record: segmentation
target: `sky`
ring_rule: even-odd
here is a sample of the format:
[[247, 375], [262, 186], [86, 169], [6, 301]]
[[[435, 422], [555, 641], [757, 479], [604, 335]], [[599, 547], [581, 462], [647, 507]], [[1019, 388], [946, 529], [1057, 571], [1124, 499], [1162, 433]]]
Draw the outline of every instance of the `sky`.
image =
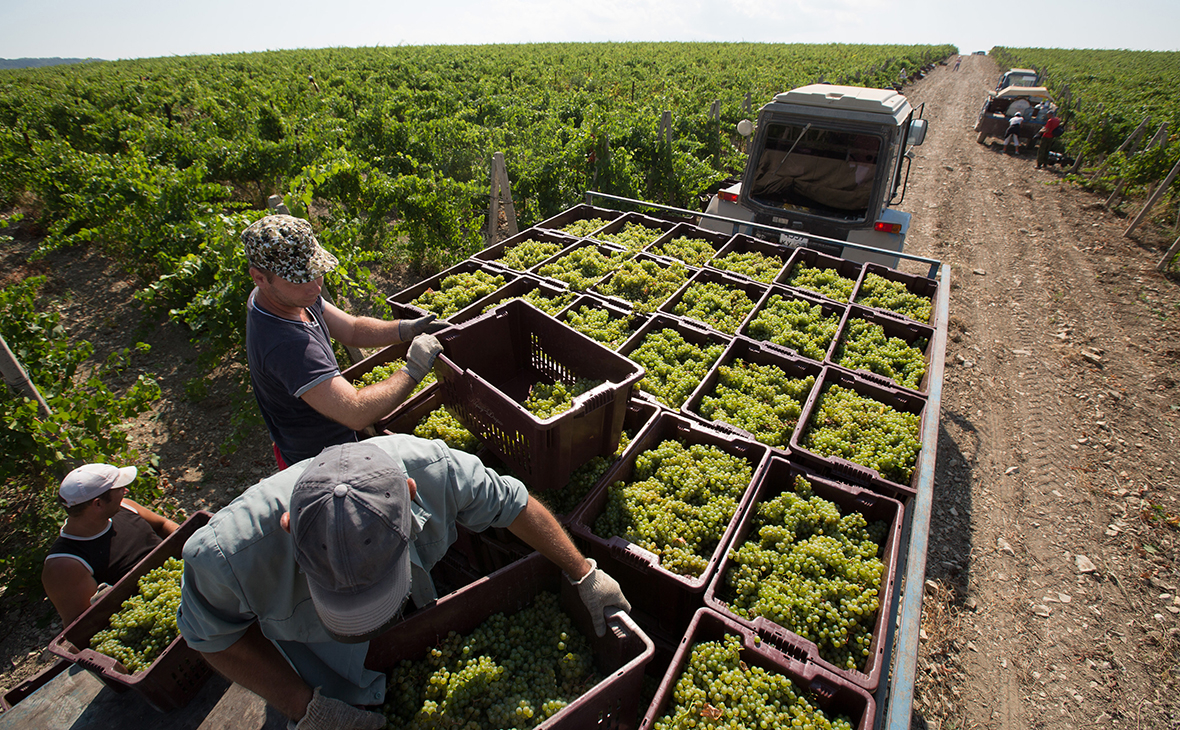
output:
[[1180, 0], [1082, 0], [1015, 3], [913, 0], [588, 0], [417, 0], [291, 0], [270, 5], [248, 0], [191, 0], [184, 2], [129, 0], [0, 0], [0, 58], [99, 58], [108, 60], [334, 47], [551, 42], [700, 41], [806, 43], [953, 44], [964, 54], [993, 47], [1112, 48], [1180, 51]]

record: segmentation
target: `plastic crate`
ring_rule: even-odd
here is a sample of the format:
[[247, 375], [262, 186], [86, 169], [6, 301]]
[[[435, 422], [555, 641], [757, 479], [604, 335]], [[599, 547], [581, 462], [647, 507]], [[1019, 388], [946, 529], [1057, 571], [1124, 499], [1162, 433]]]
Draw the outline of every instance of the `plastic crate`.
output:
[[[645, 373], [641, 367], [520, 300], [510, 301], [485, 315], [439, 334], [444, 349], [434, 365], [444, 392], [444, 402], [460, 420], [509, 466], [522, 481], [538, 491], [563, 486], [573, 471], [595, 456], [612, 453], [618, 444], [631, 390]], [[572, 383], [577, 377], [606, 381], [575, 399], [571, 410], [540, 420], [521, 405], [533, 384], [540, 381]]]
[[639, 710], [638, 704], [644, 669], [654, 651], [653, 643], [627, 614], [620, 612], [608, 619], [607, 631], [603, 637], [595, 636], [590, 617], [572, 585], [563, 578], [559, 568], [539, 553], [535, 553], [418, 611], [370, 644], [365, 666], [378, 671], [387, 671], [404, 659], [421, 659], [452, 631], [466, 635], [495, 613], [514, 613], [528, 606], [541, 591], [559, 593], [562, 607], [591, 645], [597, 672], [604, 677], [597, 685], [537, 727], [545, 730], [599, 728], [606, 730], [634, 728]]
[[482, 261], [509, 271], [522, 272], [529, 270], [532, 266], [522, 268], [510, 267], [502, 261], [503, 256], [511, 249], [521, 243], [532, 241], [558, 244], [562, 250], [577, 242], [578, 238], [560, 233], [529, 228], [499, 243], [484, 249], [470, 258]]
[[935, 315], [935, 308], [934, 303], [937, 299], [938, 283], [936, 279], [907, 273], [879, 264], [870, 262], [865, 265], [854, 292], [852, 301], [856, 303], [861, 294], [861, 288], [868, 273], [872, 273], [888, 280], [904, 284], [907, 290], [916, 295], [931, 299], [931, 316], [926, 320], [917, 320], [890, 310], [882, 310], [911, 321], [920, 321], [933, 327]]
[[[644, 248], [643, 252], [653, 255], [680, 260], [688, 266], [701, 267], [721, 249], [727, 244], [731, 236], [714, 231], [703, 229], [687, 223], [680, 223], [673, 227], [664, 235]], [[672, 252], [665, 250], [665, 245], [678, 237], [683, 237], [705, 241], [712, 247], [713, 252], [704, 259], [688, 261]]]
[[[666, 633], [677, 634], [685, 629], [694, 612], [703, 604], [704, 592], [752, 494], [752, 486], [756, 481], [769, 453], [767, 447], [745, 438], [713, 429], [697, 421], [663, 409], [655, 419], [631, 445], [569, 520], [567, 524], [574, 538], [588, 549], [588, 556], [594, 558], [603, 569], [618, 581], [636, 614], [647, 614], [642, 620]], [[701, 575], [694, 577], [674, 573], [660, 566], [659, 557], [621, 537], [602, 538], [593, 532], [593, 525], [606, 509], [609, 486], [619, 481], [628, 481], [632, 478], [636, 457], [671, 438], [689, 446], [700, 444], [713, 446], [728, 454], [742, 458], [751, 466], [752, 476], [750, 485], [738, 500], [736, 510]]]
[[[851, 305], [848, 310], [839, 330], [835, 346], [828, 352], [831, 364], [853, 372], [864, 379], [890, 387], [898, 387], [924, 394], [928, 393], [933, 351], [934, 329], [890, 312]], [[925, 344], [922, 351], [927, 370], [916, 387], [905, 386], [885, 375], [861, 369], [852, 369], [838, 363], [840, 344], [852, 321], [857, 319], [865, 320], [882, 327], [886, 337], [901, 339], [914, 348], [920, 340], [925, 339]]]
[[14, 706], [49, 682], [71, 666], [71, 662], [59, 658], [56, 662], [45, 667], [32, 676], [24, 680], [0, 696], [0, 712], [11, 710]]
[[676, 684], [690, 658], [693, 645], [699, 642], [722, 640], [728, 633], [740, 637], [742, 643], [741, 658], [748, 666], [755, 666], [787, 676], [800, 689], [810, 694], [811, 703], [829, 715], [847, 716], [856, 730], [870, 730], [875, 722], [876, 706], [873, 697], [863, 689], [806, 661], [794, 646], [774, 635], [749, 628], [708, 608], [702, 608], [694, 616], [686, 634], [682, 639], [668, 671], [640, 726], [640, 730], [649, 730], [671, 705]]
[[809, 306], [820, 306], [823, 317], [833, 317], [836, 321], [835, 329], [826, 349], [819, 359], [811, 358], [818, 362], [823, 362], [829, 357], [839, 332], [839, 325], [843, 320], [848, 306], [834, 303], [827, 298], [798, 289], [777, 285], [769, 287], [763, 297], [757, 304], [739, 331], [739, 335], [758, 341], [762, 341], [773, 347], [804, 357], [806, 356], [796, 350], [785, 345], [762, 340], [750, 332], [750, 326], [764, 310], [768, 308], [772, 299], [777, 296], [787, 301], [796, 300], [805, 302]]
[[[854, 293], [864, 265], [822, 253], [813, 249], [805, 248], [796, 248], [791, 258], [775, 280], [776, 283], [791, 287], [801, 291], [805, 291], [814, 296], [820, 296], [844, 304], [848, 303]], [[852, 280], [853, 284], [848, 297], [842, 298], [829, 297], [813, 290], [793, 286], [787, 282], [791, 276], [799, 266], [822, 269], [830, 269], [842, 277]]]
[[919, 473], [916, 463], [921, 457], [921, 449], [937, 446], [924, 443], [915, 455], [915, 464], [910, 481], [903, 484], [889, 479], [873, 469], [838, 457], [827, 457], [806, 449], [799, 443], [809, 428], [818, 399], [830, 384], [837, 384], [903, 412], [919, 415], [919, 433], [924, 433], [925, 418], [938, 416], [926, 413], [926, 398], [903, 388], [883, 386], [866, 380], [849, 371], [825, 365], [819, 380], [803, 409], [799, 425], [792, 436], [791, 453], [806, 462], [820, 475], [856, 486], [862, 486], [895, 497], [904, 502], [916, 493]]
[[568, 324], [568, 317], [569, 313], [585, 307], [602, 310], [608, 313], [613, 319], [628, 319], [633, 327], [630, 332], [619, 343], [601, 343], [607, 348], [617, 351], [647, 320], [648, 316], [632, 313], [629, 308], [590, 294], [582, 294], [557, 315], [558, 320]]
[[[413, 434], [415, 429], [421, 420], [437, 409], [445, 406], [442, 387], [432, 387], [418, 396], [408, 401], [385, 421], [382, 429], [384, 433], [396, 433]], [[478, 456], [483, 449], [477, 449], [474, 454]]]
[[638, 253], [629, 260], [634, 261], [641, 264], [645, 262], [652, 262], [664, 269], [673, 268], [682, 268], [684, 273], [682, 283], [673, 288], [644, 301], [632, 301], [622, 296], [606, 293], [613, 278], [620, 272], [622, 265], [587, 289], [590, 293], [616, 303], [638, 313], [654, 312], [665, 302], [675, 294], [700, 269], [687, 266], [677, 259], [651, 255], [644, 253]]
[[109, 687], [116, 691], [135, 690], [156, 710], [163, 712], [184, 707], [195, 695], [213, 671], [198, 652], [190, 648], [179, 634], [148, 668], [128, 675], [116, 660], [88, 648], [93, 636], [109, 626], [110, 617], [121, 609], [123, 602], [138, 592], [138, 579], [151, 570], [161, 566], [171, 557], [180, 558], [185, 541], [199, 528], [207, 523], [213, 514], [202, 510], [193, 514], [174, 532], [166, 538], [49, 644], [50, 652], [92, 672]]
[[[631, 212], [618, 217], [592, 234], [591, 238], [609, 245], [617, 246], [636, 253], [658, 241], [666, 240], [678, 224], [674, 222], [651, 217], [640, 213]], [[617, 242], [604, 240], [601, 236], [620, 233], [628, 224], [639, 225], [651, 230], [660, 232], [650, 240], [638, 246], [625, 246]]]
[[562, 230], [567, 226], [577, 221], [597, 218], [607, 221], [612, 221], [624, 215], [621, 211], [603, 208], [585, 204], [580, 204], [564, 211], [535, 225], [534, 228], [550, 230], [565, 235], [571, 235]]
[[[700, 348], [721, 345], [723, 350], [733, 339], [697, 323], [657, 312], [630, 338], [618, 350], [619, 354], [627, 356], [642, 345], [648, 335], [666, 329], [670, 329], [678, 333], [688, 342]], [[653, 393], [642, 391], [642, 380], [639, 396], [659, 403], [676, 411], [687, 400], [691, 393], [687, 393], [682, 401], [675, 403], [663, 403]], [[707, 372], [707, 368], [702, 374], [702, 379]], [[716, 360], [707, 366], [712, 367]]]
[[[758, 281], [763, 284], [770, 284], [774, 282], [791, 257], [793, 250], [783, 246], [742, 234], [736, 234], [717, 253], [713, 258], [706, 262], [704, 266], [725, 272], [731, 275]], [[774, 272], [764, 279], [759, 279], [719, 266], [717, 261], [732, 253], [742, 254], [747, 253], [758, 253], [765, 257], [777, 260], [779, 264]]]
[[[741, 277], [732, 276], [724, 272], [711, 269], [701, 269], [696, 272], [684, 285], [660, 306], [658, 310], [667, 314], [695, 321], [730, 336], [742, 329], [767, 290], [766, 286]], [[718, 284], [727, 288], [744, 292], [751, 301], [750, 308], [738, 324], [732, 331], [715, 326], [711, 323], [684, 315], [676, 314], [675, 310], [690, 288], [697, 284]]]
[[[632, 257], [632, 253], [616, 246], [600, 243], [590, 239], [584, 239], [533, 267], [529, 273], [554, 285], [577, 291], [584, 291], [610, 275], [621, 262]], [[611, 260], [608, 272], [588, 279], [586, 283], [572, 282], [558, 278], [553, 275], [542, 273], [548, 265], [562, 260], [580, 248], [593, 247], [603, 256]]]
[[[756, 440], [753, 434], [725, 421], [707, 418], [699, 413], [699, 407], [705, 397], [712, 395], [720, 377], [719, 368], [738, 360], [764, 365], [773, 365], [783, 370], [787, 377], [794, 379], [815, 376], [817, 384], [822, 370], [822, 366], [791, 351], [766, 343], [739, 337], [734, 339], [681, 409], [695, 417], [711, 423], [714, 427], [735, 432], [744, 437]], [[789, 442], [778, 446], [767, 445], [779, 453], [789, 452]], [[800, 400], [800, 408], [808, 401], [806, 396]]]
[[[811, 473], [797, 464], [778, 456], [772, 456], [755, 487], [749, 506], [705, 594], [706, 605], [737, 622], [764, 633], [780, 635], [805, 651], [808, 661], [871, 692], [877, 688], [888, 660], [884, 655], [895, 584], [899, 574], [898, 555], [902, 539], [904, 508], [897, 500], [873, 492], [832, 481]], [[860, 512], [869, 523], [882, 522], [890, 525], [877, 556], [885, 566], [878, 592], [880, 605], [873, 625], [869, 656], [859, 671], [840, 668], [821, 658], [816, 645], [766, 618], [745, 619], [732, 612], [723, 598], [726, 594], [725, 575], [731, 565], [729, 556], [750, 538], [759, 503], [772, 500], [784, 491], [792, 490], [794, 478], [801, 475], [811, 482], [814, 495], [836, 504], [843, 515]]]
[[[411, 343], [406, 342], [391, 345], [384, 348], [346, 369], [340, 374], [347, 380], [352, 383], [379, 366], [385, 365], [400, 359], [404, 361]], [[431, 382], [417, 392], [412, 392], [409, 397], [390, 412], [376, 421], [373, 426], [377, 433], [387, 430], [390, 422], [408, 409], [412, 409], [430, 396], [431, 392], [437, 390], [437, 382]]]
[[[439, 289], [443, 280], [452, 275], [479, 272], [494, 276], [504, 277], [505, 286], [520, 275], [512, 271], [480, 261], [468, 259], [387, 298], [387, 303], [393, 311], [394, 319], [422, 317], [430, 312], [411, 303], [427, 291]], [[464, 307], [446, 317], [439, 317], [440, 321], [450, 323], [456, 316], [481, 311], [485, 303], [491, 300], [497, 293], [493, 292], [469, 303]]]

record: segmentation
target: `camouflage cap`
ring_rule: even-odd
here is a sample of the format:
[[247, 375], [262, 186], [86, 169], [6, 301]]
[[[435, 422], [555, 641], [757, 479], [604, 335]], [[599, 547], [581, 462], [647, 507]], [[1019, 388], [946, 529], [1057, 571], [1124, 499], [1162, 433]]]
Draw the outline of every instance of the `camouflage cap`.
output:
[[272, 272], [286, 281], [298, 284], [311, 282], [338, 265], [338, 259], [319, 244], [308, 221], [288, 215], [269, 215], [248, 226], [242, 234], [246, 255], [251, 266]]

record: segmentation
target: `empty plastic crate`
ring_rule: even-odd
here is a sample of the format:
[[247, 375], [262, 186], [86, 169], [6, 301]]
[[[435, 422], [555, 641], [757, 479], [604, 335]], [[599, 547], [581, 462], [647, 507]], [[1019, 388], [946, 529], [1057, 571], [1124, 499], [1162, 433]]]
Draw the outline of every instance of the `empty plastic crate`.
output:
[[[897, 500], [870, 491], [823, 478], [780, 456], [772, 456], [755, 486], [752, 499], [705, 594], [706, 605], [744, 625], [767, 634], [778, 634], [805, 652], [807, 660], [871, 692], [876, 690], [888, 661], [884, 655], [895, 583], [899, 572], [898, 557], [903, 525], [904, 508]], [[728, 590], [726, 574], [732, 564], [730, 556], [749, 539], [757, 539], [757, 534], [752, 534], [759, 504], [770, 501], [785, 491], [793, 491], [795, 476], [802, 476], [810, 481], [814, 495], [836, 504], [842, 515], [860, 512], [868, 523], [882, 522], [888, 525], [878, 556], [884, 567], [878, 592], [879, 606], [872, 628], [872, 642], [868, 648], [870, 653], [858, 670], [841, 668], [821, 658], [816, 645], [772, 621], [762, 617], [747, 619], [733, 613], [726, 599]]]
[[[797, 289], [777, 285], [769, 287], [741, 328], [739, 334], [800, 355], [821, 363], [827, 359], [835, 343], [836, 336], [847, 309], [846, 305], [837, 304], [824, 297]], [[751, 327], [765, 311], [771, 308], [772, 304], [785, 303], [795, 301], [803, 302], [809, 308], [820, 306], [820, 317], [832, 323], [831, 336], [821, 352], [806, 354], [799, 351], [798, 340], [791, 338], [789, 330], [772, 327], [769, 334], [762, 332], [762, 326], [756, 334]], [[781, 342], [769, 341], [766, 337], [773, 337]], [[795, 343], [794, 347], [787, 343]]]
[[[783, 246], [742, 234], [737, 234], [730, 239], [705, 266], [766, 284], [772, 283], [790, 259], [793, 250]], [[757, 254], [771, 262], [777, 262], [769, 265], [766, 273], [759, 275], [752, 275], [736, 269], [722, 261], [731, 254]]]
[[32, 676], [19, 683], [0, 697], [0, 712], [8, 711], [24, 699], [35, 692], [71, 666], [71, 662], [59, 658], [56, 662], [45, 667]]
[[[549, 258], [561, 250], [577, 242], [577, 238], [555, 232], [529, 228], [499, 243], [484, 249], [474, 255], [472, 259], [481, 261], [520, 273], [531, 269], [542, 260]], [[504, 258], [507, 253], [518, 245], [531, 241], [557, 245], [558, 249], [543, 257], [524, 266], [513, 266], [505, 263]]]
[[[853, 298], [853, 302], [867, 306], [873, 306], [860, 301], [867, 293], [864, 282], [869, 273], [875, 274], [887, 280], [903, 284], [910, 293], [931, 300], [930, 315], [927, 319], [917, 319], [917, 321], [933, 326], [935, 314], [935, 303], [938, 287], [938, 280], [930, 278], [907, 273], [875, 263], [866, 263], [858, 282]], [[895, 312], [899, 315], [911, 320], [915, 318]], [[891, 311], [887, 307], [884, 311]]]
[[686, 634], [682, 639], [670, 666], [640, 726], [640, 730], [650, 730], [656, 721], [672, 707], [676, 683], [688, 664], [694, 643], [720, 640], [727, 635], [737, 635], [742, 641], [741, 659], [745, 664], [787, 676], [801, 690], [808, 694], [811, 702], [828, 716], [841, 715], [847, 717], [856, 730], [870, 730], [875, 722], [876, 706], [873, 697], [863, 689], [806, 661], [806, 657], [798, 652], [797, 648], [775, 636], [749, 628], [708, 608], [702, 608], [694, 616]]
[[[570, 313], [580, 312], [584, 309], [599, 310], [606, 313], [611, 321], [622, 321], [626, 323], [624, 327], [627, 331], [621, 334], [621, 339], [601, 342], [607, 347], [617, 351], [648, 320], [647, 316], [632, 313], [629, 308], [617, 303], [600, 298], [590, 294], [582, 294], [557, 315], [556, 319], [570, 325]], [[601, 341], [599, 338], [584, 332], [594, 339]]]
[[378, 671], [388, 671], [404, 659], [420, 660], [452, 631], [467, 635], [495, 613], [513, 614], [530, 605], [540, 592], [559, 593], [561, 606], [590, 644], [597, 671], [603, 678], [598, 684], [537, 727], [545, 730], [597, 728], [608, 730], [634, 728], [640, 709], [638, 705], [644, 670], [654, 651], [652, 642], [629, 616], [619, 611], [609, 619], [604, 637], [596, 637], [590, 618], [574, 587], [562, 577], [561, 569], [538, 553], [534, 554], [438, 600], [435, 604], [416, 612], [371, 643], [365, 666]]
[[[666, 234], [644, 248], [645, 253], [680, 260], [690, 267], [701, 267], [721, 249], [725, 246], [731, 237], [717, 232], [700, 228], [687, 223], [680, 223], [669, 230]], [[672, 248], [671, 242], [679, 238], [686, 238], [706, 242], [709, 246], [709, 250], [702, 249], [701, 253], [696, 255], [685, 255], [677, 252]]]
[[715, 447], [727, 454], [743, 459], [751, 468], [751, 485], [756, 481], [769, 452], [767, 447], [745, 438], [713, 429], [698, 421], [661, 409], [652, 424], [636, 439], [569, 520], [568, 526], [575, 539], [588, 548], [588, 556], [594, 558], [603, 569], [618, 581], [636, 613], [646, 615], [642, 620], [664, 632], [675, 634], [684, 630], [696, 609], [703, 605], [704, 592], [752, 494], [750, 485], [738, 499], [735, 511], [712, 553], [702, 574], [694, 577], [674, 573], [661, 566], [658, 556], [619, 536], [604, 538], [593, 533], [594, 524], [606, 509], [610, 484], [632, 480], [636, 457], [646, 451], [653, 450], [666, 440], [675, 440], [687, 446], [701, 444]]
[[[701, 367], [698, 380], [703, 379], [732, 339], [724, 335], [690, 320], [685, 320], [657, 312], [629, 339], [618, 349], [619, 354], [629, 357], [636, 349], [643, 345], [649, 335], [669, 329], [677, 333], [687, 342], [703, 350], [717, 345], [720, 349], [716, 357]], [[668, 408], [679, 409], [688, 399], [695, 388], [695, 384], [680, 397], [674, 397], [675, 403], [664, 402], [650, 390], [651, 386], [645, 391], [641, 380], [639, 394], [643, 397], [660, 403]]]
[[583, 220], [599, 219], [608, 222], [615, 220], [623, 215], [621, 211], [602, 208], [586, 204], [580, 204], [562, 212], [535, 225], [534, 228], [554, 231], [569, 235], [564, 229], [571, 224]]
[[818, 400], [830, 385], [836, 384], [902, 412], [919, 416], [918, 431], [920, 437], [927, 416], [925, 397], [901, 388], [884, 386], [866, 380], [849, 371], [827, 366], [803, 409], [800, 423], [792, 437], [791, 453], [806, 462], [820, 475], [857, 486], [864, 486], [897, 498], [903, 503], [916, 493], [919, 473], [917, 462], [921, 457], [921, 448], [937, 447], [936, 445], [922, 444], [914, 456], [911, 478], [905, 483], [892, 480], [869, 467], [838, 457], [825, 456], [805, 448], [801, 443], [811, 427]]
[[[500, 267], [492, 266], [484, 262], [468, 259], [432, 277], [426, 279], [387, 298], [387, 303], [393, 311], [394, 319], [415, 318], [430, 313], [412, 302], [428, 291], [441, 291], [442, 283], [448, 277], [459, 274], [470, 274], [481, 272], [492, 277], [499, 276], [504, 279], [503, 287], [520, 275]], [[497, 292], [490, 292], [470, 300], [457, 310], [439, 319], [449, 323], [455, 315], [465, 314], [469, 310], [482, 311], [484, 302], [490, 300]]]
[[213, 671], [198, 652], [190, 648], [179, 634], [150, 666], [131, 674], [126, 673], [116, 660], [88, 648], [93, 635], [109, 627], [110, 617], [121, 609], [123, 602], [139, 592], [138, 579], [150, 571], [161, 566], [171, 557], [180, 558], [185, 541], [199, 528], [208, 522], [212, 514], [202, 510], [193, 514], [174, 532], [166, 538], [49, 644], [50, 652], [90, 671], [115, 691], [135, 690], [155, 709], [163, 712], [184, 707], [195, 695]]
[[[796, 248], [788, 263], [780, 273], [775, 283], [794, 287], [844, 304], [849, 302], [854, 293], [864, 265], [825, 254], [810, 248]], [[851, 284], [846, 295], [831, 295], [791, 283], [791, 279], [801, 268], [810, 268], [828, 270], [845, 279], [851, 280]]]
[[[712, 269], [700, 269], [684, 285], [660, 306], [658, 311], [671, 315], [699, 322], [726, 335], [732, 336], [744, 326], [768, 288], [756, 282]], [[731, 328], [718, 324], [715, 318], [708, 322], [686, 312], [680, 313], [676, 311], [691, 288], [697, 285], [719, 285], [728, 290], [743, 292], [750, 301], [749, 308], [743, 312], [731, 310], [737, 325]]]
[[[829, 356], [831, 364], [852, 370], [865, 379], [888, 386], [901, 387], [924, 394], [928, 392], [931, 364], [933, 352], [934, 329], [930, 327], [888, 312], [853, 305], [849, 307]], [[920, 349], [925, 363], [925, 373], [916, 385], [904, 385], [883, 373], [861, 369], [854, 369], [841, 363], [840, 356], [842, 342], [847, 335], [850, 325], [857, 320], [863, 320], [881, 327], [886, 337], [902, 339], [910, 347]]]
[[[632, 387], [644, 376], [643, 368], [518, 299], [439, 334], [444, 349], [434, 366], [444, 392], [444, 401], [454, 414], [524, 482], [538, 491], [564, 486], [572, 472], [595, 456], [609, 454], [617, 448]], [[580, 377], [605, 381], [574, 400], [571, 410], [541, 420], [521, 406], [534, 383], [573, 382]]]

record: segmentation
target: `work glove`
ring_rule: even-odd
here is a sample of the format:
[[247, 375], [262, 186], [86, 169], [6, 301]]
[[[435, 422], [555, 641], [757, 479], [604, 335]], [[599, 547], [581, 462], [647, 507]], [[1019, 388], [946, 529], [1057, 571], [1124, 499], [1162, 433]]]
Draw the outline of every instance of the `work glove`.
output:
[[415, 337], [410, 346], [406, 359], [406, 365], [402, 368], [416, 383], [420, 383], [425, 376], [432, 368], [437, 355], [442, 351], [442, 345], [433, 334], [422, 334]]
[[578, 590], [579, 596], [590, 613], [596, 635], [601, 638], [605, 633], [605, 621], [604, 612], [608, 607], [616, 606], [625, 611], [631, 611], [630, 603], [624, 596], [618, 583], [606, 573], [598, 568], [595, 560], [587, 559], [592, 569], [578, 581], [570, 581]]
[[386, 719], [382, 714], [359, 709], [342, 701], [321, 695], [319, 686], [317, 687], [302, 719], [296, 724], [288, 723], [288, 728], [294, 727], [294, 730], [378, 730], [386, 726]]
[[433, 313], [414, 319], [401, 319], [399, 322], [399, 341], [404, 342], [408, 341], [421, 334], [433, 334], [446, 328], [448, 325], [444, 323], [435, 321], [437, 316]]

